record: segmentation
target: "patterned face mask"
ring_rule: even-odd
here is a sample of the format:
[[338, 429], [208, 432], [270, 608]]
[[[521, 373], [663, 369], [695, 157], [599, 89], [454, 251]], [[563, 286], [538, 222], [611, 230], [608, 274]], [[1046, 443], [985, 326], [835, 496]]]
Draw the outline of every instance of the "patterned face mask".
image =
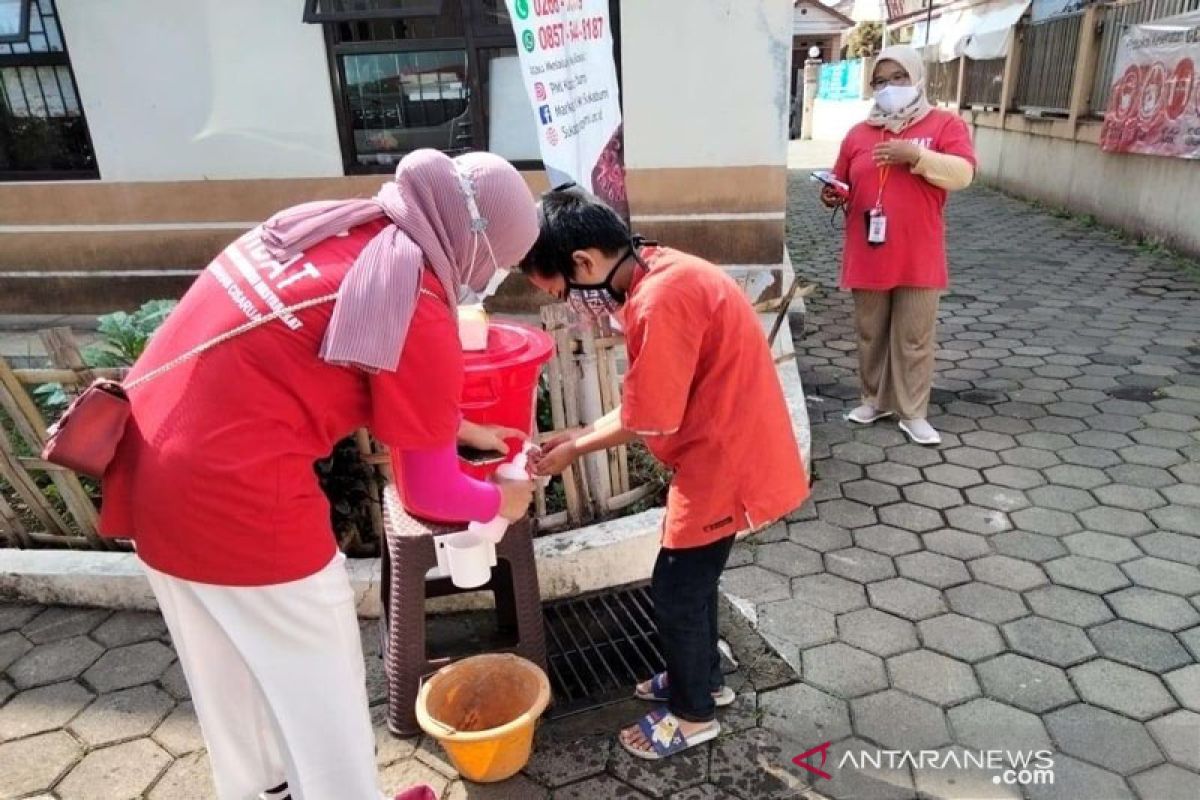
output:
[[601, 284], [581, 284], [570, 280], [566, 281], [567, 295], [567, 303], [577, 315], [595, 318], [603, 318], [616, 312], [625, 302], [625, 293], [612, 287], [612, 280], [619, 268], [634, 252], [632, 247], [612, 268]]

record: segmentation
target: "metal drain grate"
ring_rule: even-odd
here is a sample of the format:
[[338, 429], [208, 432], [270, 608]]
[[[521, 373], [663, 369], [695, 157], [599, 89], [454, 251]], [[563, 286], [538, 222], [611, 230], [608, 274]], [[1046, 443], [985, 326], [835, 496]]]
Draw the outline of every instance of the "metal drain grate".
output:
[[555, 703], [547, 715], [551, 718], [559, 718], [631, 698], [634, 685], [665, 668], [654, 620], [653, 604], [646, 585], [638, 585], [544, 604], [548, 664]]

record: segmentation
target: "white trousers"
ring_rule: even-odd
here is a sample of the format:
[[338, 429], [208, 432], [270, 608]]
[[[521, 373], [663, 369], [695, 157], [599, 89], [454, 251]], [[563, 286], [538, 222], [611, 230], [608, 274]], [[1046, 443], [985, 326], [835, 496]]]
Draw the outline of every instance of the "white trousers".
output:
[[259, 587], [230, 587], [191, 582], [168, 576], [143, 564], [177, 650], [207, 747], [219, 800], [257, 800], [261, 792], [287, 780], [293, 800], [379, 800], [373, 731], [369, 716], [363, 657], [353, 593], [341, 553], [318, 573], [295, 582]]

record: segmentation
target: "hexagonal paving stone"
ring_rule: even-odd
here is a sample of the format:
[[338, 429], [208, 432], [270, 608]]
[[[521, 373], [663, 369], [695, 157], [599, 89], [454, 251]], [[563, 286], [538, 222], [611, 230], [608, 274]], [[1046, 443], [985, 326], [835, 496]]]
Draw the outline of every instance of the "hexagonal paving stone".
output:
[[1135, 511], [1146, 511], [1166, 504], [1164, 498], [1156, 490], [1125, 484], [1112, 484], [1095, 489], [1095, 496], [1105, 505]]
[[1028, 610], [1018, 594], [1009, 590], [980, 583], [973, 583], [948, 589], [946, 594], [950, 607], [957, 613], [983, 621], [998, 624], [1021, 618], [1028, 615]]
[[[904, 487], [903, 492], [905, 498], [911, 503], [934, 510], [943, 510], [963, 503], [963, 496], [958, 490], [932, 483], [920, 483], [920, 484]], [[895, 524], [884, 517], [885, 522]]]
[[1006, 556], [997, 555], [971, 561], [967, 566], [978, 580], [1003, 588], [1009, 588], [1016, 591], [1026, 591], [1048, 582], [1044, 572], [1035, 564]]
[[167, 634], [166, 626], [161, 614], [154, 612], [120, 611], [107, 619], [92, 632], [91, 637], [110, 648], [161, 638]]
[[969, 582], [971, 578], [965, 566], [960, 560], [930, 552], [919, 552], [898, 557], [895, 562], [901, 576], [939, 589], [943, 589]]
[[919, 634], [926, 647], [960, 660], [974, 663], [990, 657], [1004, 650], [1004, 644], [995, 626], [984, 622], [953, 614], [948, 614], [918, 623]]
[[843, 484], [842, 489], [845, 497], [851, 500], [871, 506], [880, 506], [900, 501], [900, 491], [892, 485], [872, 480], [860, 480]]
[[972, 748], [982, 750], [1006, 750], [1014, 752], [1024, 750], [1053, 749], [1041, 719], [1036, 715], [988, 698], [981, 698], [949, 710], [948, 715], [958, 742]]
[[1054, 537], [1064, 536], [1081, 530], [1081, 526], [1076, 517], [1069, 513], [1043, 508], [1030, 508], [1015, 512], [1012, 516], [1013, 525], [1022, 530]]
[[991, 552], [991, 548], [986, 538], [977, 534], [947, 529], [921, 535], [927, 550], [957, 559], [964, 560], [982, 556]]
[[879, 509], [879, 519], [884, 524], [918, 533], [943, 527], [943, 521], [941, 515], [933, 509], [911, 503], [899, 503]]
[[878, 525], [854, 531], [854, 542], [860, 547], [887, 555], [894, 556], [917, 551], [921, 546], [920, 539], [912, 532], [884, 525]]
[[816, 504], [819, 518], [835, 525], [850, 529], [865, 527], [877, 523], [877, 518], [874, 509], [869, 506], [849, 500], [832, 500]]
[[1190, 484], [1186, 483], [1164, 487], [1161, 491], [1162, 494], [1169, 502], [1182, 505], [1189, 505], [1195, 507], [1200, 507], [1200, 485]]
[[110, 615], [110, 611], [103, 609], [64, 607], [51, 607], [22, 627], [23, 634], [34, 644], [43, 644], [88, 634]]
[[758, 627], [763, 636], [773, 643], [784, 642], [801, 648], [813, 646], [831, 641], [836, 638], [835, 619], [832, 613], [808, 604], [801, 597], [763, 605], [758, 618]]
[[1002, 629], [1013, 650], [1038, 660], [1061, 667], [1066, 667], [1083, 662], [1096, 654], [1095, 648], [1080, 628], [1058, 621], [1034, 616], [1006, 624]]
[[888, 660], [888, 670], [895, 687], [942, 706], [953, 705], [979, 695], [979, 687], [969, 665], [927, 650], [921, 650], [894, 657]]
[[1003, 465], [984, 470], [984, 477], [991, 484], [1017, 490], [1028, 490], [1043, 486], [1047, 483], [1046, 478], [1040, 473], [1034, 469], [1009, 465]]
[[[982, 470], [991, 467], [998, 466], [1001, 462], [999, 457], [995, 452], [975, 447], [964, 446], [951, 448], [944, 451], [944, 455], [948, 463], [978, 470]], [[939, 424], [935, 422], [935, 427]]]
[[906, 749], [933, 749], [950, 743], [951, 739], [943, 712], [936, 706], [893, 689], [850, 701], [857, 733], [886, 747]]
[[564, 741], [548, 737], [538, 737], [531, 758], [524, 772], [536, 781], [553, 789], [580, 780], [603, 773], [613, 746], [613, 736], [595, 735]]
[[951, 527], [971, 532], [987, 535], [1003, 532], [1013, 527], [1007, 514], [996, 510], [974, 505], [967, 505], [949, 509], [945, 514]]
[[1172, 631], [1178, 631], [1200, 624], [1200, 613], [1186, 601], [1180, 597], [1141, 587], [1133, 587], [1109, 595], [1107, 599], [1119, 617], [1144, 624]]
[[1099, 596], [1086, 592], [1060, 586], [1047, 586], [1025, 593], [1025, 598], [1036, 615], [1056, 620], [1080, 627], [1088, 627], [1114, 619], [1113, 613]]
[[1193, 566], [1200, 566], [1200, 538], [1183, 535], [1168, 531], [1159, 531], [1136, 538], [1137, 546], [1148, 555]]
[[1143, 721], [1175, 709], [1177, 705], [1157, 676], [1109, 660], [1097, 659], [1069, 670], [1069, 675], [1083, 701]]
[[846, 698], [856, 697], [887, 688], [888, 684], [882, 660], [878, 657], [840, 642], [806, 650], [802, 655], [802, 676], [805, 681], [836, 696]]
[[24, 625], [42, 613], [44, 607], [37, 605], [15, 604], [0, 605], [0, 632], [6, 632], [20, 629]]
[[973, 761], [976, 755], [959, 746], [952, 746], [936, 751], [945, 757], [946, 768], [934, 769], [915, 769], [914, 774], [920, 798], [970, 798], [974, 800], [1020, 800], [1023, 796], [1020, 787], [993, 782], [994, 774], [985, 768], [977, 768]]
[[967, 489], [965, 493], [969, 503], [982, 507], [1008, 513], [1029, 507], [1030, 502], [1022, 491], [998, 486], [991, 484], [986, 484]]
[[809, 521], [789, 525], [789, 537], [791, 541], [819, 552], [826, 552], [851, 546], [853, 542], [850, 532], [846, 529], [834, 526], [824, 521]]
[[1116, 620], [1091, 629], [1087, 632], [1099, 650], [1106, 658], [1136, 667], [1161, 674], [1192, 662], [1192, 658], [1176, 638], [1167, 632], [1123, 620]]
[[864, 465], [882, 462], [885, 458], [883, 448], [855, 441], [835, 445], [832, 449], [832, 454], [834, 458], [853, 464]]
[[1142, 553], [1137, 544], [1126, 538], [1110, 534], [1098, 533], [1089, 531], [1073, 534], [1062, 540], [1073, 554], [1113, 563], [1119, 563], [1139, 557]]
[[1200, 771], [1200, 714], [1186, 710], [1179, 710], [1150, 722], [1145, 725], [1165, 756], [1171, 761], [1195, 771]]
[[1121, 565], [1124, 571], [1135, 584], [1170, 593], [1190, 596], [1200, 591], [1200, 571], [1182, 564], [1151, 557], [1147, 557]]
[[0, 676], [0, 706], [3, 706], [16, 692], [15, 688], [4, 678]]
[[923, 471], [926, 478], [930, 482], [957, 489], [962, 489], [982, 483], [984, 478], [978, 470], [951, 464], [939, 464], [934, 466], [927, 467]]
[[857, 648], [885, 657], [915, 649], [919, 646], [914, 625], [910, 622], [872, 608], [867, 608], [841, 615], [837, 619], [837, 629], [840, 639]]
[[1105, 470], [1114, 480], [1122, 483], [1149, 488], [1161, 488], [1175, 484], [1177, 480], [1173, 474], [1165, 469], [1135, 464], [1123, 464]]
[[95, 747], [149, 735], [175, 706], [175, 700], [154, 685], [143, 685], [134, 688], [100, 696], [89, 708], [71, 723], [70, 730], [91, 747]]
[[8, 798], [23, 797], [34, 792], [49, 790], [72, 765], [82, 752], [80, 745], [62, 730], [49, 733], [0, 745], [0, 796]]
[[786, 599], [791, 596], [790, 583], [787, 578], [758, 566], [746, 566], [725, 571], [720, 578], [721, 589], [731, 596], [752, 604], [766, 603]]
[[870, 465], [866, 469], [866, 473], [871, 479], [897, 486], [902, 486], [920, 482], [922, 477], [918, 469], [908, 465], [888, 461], [883, 463]]
[[1006, 556], [1040, 563], [1067, 555], [1067, 549], [1059, 540], [1045, 535], [1016, 530], [992, 536], [992, 543], [998, 552]]
[[1154, 798], [1158, 800], [1189, 800], [1200, 796], [1200, 775], [1188, 771], [1174, 765], [1164, 764], [1134, 776], [1129, 781], [1143, 798]]
[[977, 669], [985, 694], [1010, 705], [1035, 713], [1040, 714], [1075, 701], [1077, 697], [1063, 670], [1028, 658], [1010, 653], [1001, 655], [991, 660], [978, 665]]
[[934, 465], [941, 462], [941, 458], [937, 451], [926, 447], [912, 444], [906, 444], [887, 449], [887, 458], [896, 463], [920, 468]]
[[793, 580], [792, 596], [809, 604], [837, 614], [868, 606], [866, 596], [862, 586], [834, 575], [823, 573]]
[[1029, 786], [1027, 790], [1029, 800], [1070, 800], [1074, 797], [1099, 798], [1106, 800], [1137, 800], [1120, 775], [1056, 752], [1054, 756], [1054, 784], [1045, 783]]
[[67, 776], [56, 789], [64, 800], [93, 800], [98, 797], [134, 797], [143, 793], [171, 762], [170, 756], [148, 738], [134, 741], [90, 752]]
[[1046, 726], [1062, 752], [1093, 764], [1113, 770], [1123, 775], [1130, 775], [1161, 762], [1161, 755], [1143, 725], [1130, 719], [1096, 707], [1080, 703], [1049, 714], [1044, 718]]
[[850, 548], [825, 555], [825, 564], [828, 571], [841, 577], [861, 583], [867, 583], [886, 579], [895, 576], [896, 571], [891, 558], [862, 548]]
[[1028, 496], [1032, 503], [1039, 507], [1068, 512], [1078, 512], [1094, 506], [1098, 503], [1092, 494], [1084, 490], [1060, 486], [1042, 486], [1028, 491]]
[[1098, 488], [1112, 481], [1102, 470], [1093, 468], [1074, 465], [1056, 465], [1046, 469], [1044, 474], [1051, 483], [1072, 488], [1089, 490]]
[[[201, 750], [205, 745], [194, 709], [191, 702], [184, 702], [177, 706], [158, 727], [154, 732], [153, 737], [158, 744], [177, 757]], [[395, 757], [384, 759], [380, 766], [385, 766], [411, 753], [411, 746], [406, 753], [402, 751], [395, 754]], [[405, 741], [386, 734], [380, 734], [388, 744], [399, 743], [404, 745]], [[379, 750], [383, 750], [385, 746], [381, 743]]]
[[[207, 753], [193, 753], [174, 762], [163, 777], [157, 782], [148, 796], [148, 800], [216, 800], [215, 788], [212, 780], [212, 772]], [[531, 797], [545, 797], [534, 793]]]
[[111, 650], [105, 653], [82, 677], [99, 692], [107, 692], [130, 687], [156, 680], [175, 659], [174, 653], [160, 642], [144, 642]]
[[1130, 581], [1118, 567], [1110, 563], [1080, 556], [1069, 556], [1045, 563], [1043, 567], [1053, 583], [1097, 594], [1104, 594], [1130, 585]]
[[[794, 750], [805, 740], [788, 738], [782, 741], [778, 735], [759, 729], [719, 738], [712, 747], [710, 782], [719, 789], [739, 797], [752, 797], [767, 800], [785, 800], [799, 796], [805, 782], [800, 770], [790, 766], [790, 759], [803, 750]], [[599, 787], [573, 796], [579, 800], [597, 800], [601, 798], [621, 798], [626, 797], [612, 788]], [[788, 765], [788, 769], [763, 770], [759, 764]], [[555, 800], [568, 797], [560, 792], [555, 794]], [[814, 740], [819, 742], [828, 741], [827, 737]]]
[[759, 546], [755, 548], [754, 558], [760, 566], [787, 577], [796, 577], [816, 573], [823, 569], [822, 559], [819, 553], [791, 542], [779, 542]]
[[75, 682], [70, 681], [31, 689], [17, 695], [0, 710], [0, 742], [29, 736], [61, 728], [93, 700], [93, 694]]
[[1143, 513], [1105, 506], [1099, 506], [1079, 513], [1079, 519], [1088, 529], [1097, 531], [1125, 536], [1135, 536], [1156, 530], [1154, 524]]
[[929, 618], [945, 612], [946, 606], [939, 591], [905, 578], [895, 578], [890, 580], [872, 584], [867, 587], [872, 606], [910, 620], [920, 620]]
[[1184, 457], [1176, 450], [1145, 445], [1136, 445], [1120, 449], [1119, 454], [1124, 461], [1129, 463], [1162, 468], [1178, 465], [1184, 461]]
[[1151, 510], [1148, 514], [1158, 528], [1183, 533], [1194, 533], [1200, 530], [1200, 509], [1180, 505]]
[[[851, 722], [847, 702], [805, 684], [800, 683], [759, 694], [759, 708], [763, 715], [762, 726], [772, 733], [794, 739], [799, 742], [813, 742], [836, 741], [851, 735]], [[808, 744], [796, 753], [787, 754], [788, 759], [814, 745]]]
[[1194, 664], [1171, 672], [1165, 675], [1166, 682], [1183, 707], [1193, 711], [1200, 711], [1200, 664]]
[[[1061, 464], [1053, 452], [1029, 446], [1023, 446], [999, 453], [1002, 461], [1007, 464], [1030, 469], [1044, 469]], [[1018, 438], [1028, 436], [1045, 436], [1049, 434], [1028, 434]]]
[[8, 674], [18, 689], [54, 683], [75, 678], [99, 658], [104, 651], [102, 647], [86, 637], [75, 637], [37, 646], [9, 667]]

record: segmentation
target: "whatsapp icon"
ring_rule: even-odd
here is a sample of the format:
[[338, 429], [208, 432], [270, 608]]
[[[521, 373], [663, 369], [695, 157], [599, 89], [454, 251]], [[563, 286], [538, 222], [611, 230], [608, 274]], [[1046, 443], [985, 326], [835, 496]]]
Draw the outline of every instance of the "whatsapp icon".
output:
[[515, 0], [514, 5], [516, 14], [519, 19], [524, 20], [528, 18], [529, 14], [529, 5], [528, 0]]

